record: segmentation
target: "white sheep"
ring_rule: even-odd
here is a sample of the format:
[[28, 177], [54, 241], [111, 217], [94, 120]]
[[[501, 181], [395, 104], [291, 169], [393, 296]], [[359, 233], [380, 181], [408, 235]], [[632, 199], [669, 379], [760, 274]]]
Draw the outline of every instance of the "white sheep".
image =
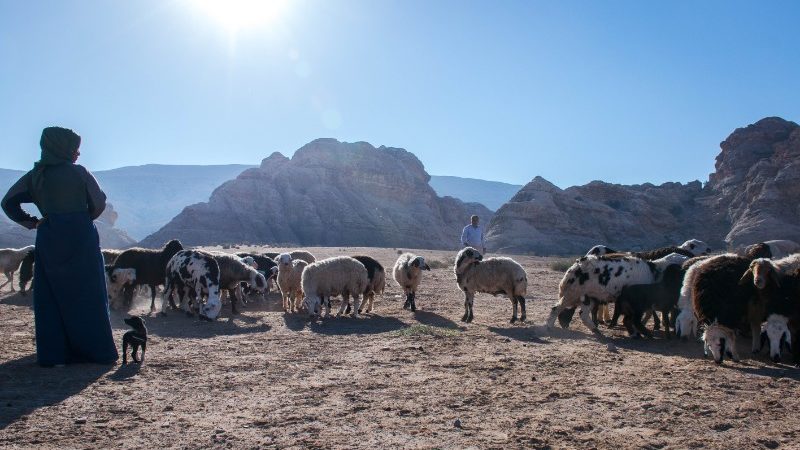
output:
[[14, 292], [15, 290], [13, 283], [13, 274], [19, 268], [22, 261], [29, 252], [36, 248], [32, 245], [17, 249], [0, 249], [0, 269], [7, 278], [6, 282], [0, 285], [0, 289], [9, 284], [11, 285], [11, 291]]
[[367, 288], [369, 282], [367, 270], [362, 263], [353, 258], [345, 256], [340, 256], [323, 260], [309, 265], [304, 269], [301, 278], [301, 285], [304, 296], [303, 304], [312, 318], [319, 315], [323, 302], [327, 297], [326, 310], [326, 316], [330, 316], [330, 297], [342, 295], [343, 299], [338, 315], [344, 313], [346, 307], [349, 302], [348, 298], [352, 297], [354, 302], [352, 317], [357, 318], [360, 305], [360, 296]]
[[113, 309], [117, 309], [122, 306], [120, 303], [124, 303], [123, 290], [127, 287], [134, 285], [136, 280], [136, 273], [135, 269], [129, 268], [115, 268], [111, 265], [105, 265], [105, 272], [107, 291], [110, 307]]
[[426, 263], [424, 258], [410, 253], [403, 253], [398, 258], [393, 268], [393, 278], [403, 290], [406, 296], [406, 300], [403, 307], [405, 309], [411, 309], [411, 311], [416, 311], [415, 295], [422, 278], [422, 270], [430, 271], [430, 267]]
[[566, 272], [559, 285], [559, 302], [552, 307], [550, 315], [547, 321], [547, 327], [552, 328], [558, 315], [564, 310], [582, 305], [580, 316], [585, 325], [596, 334], [599, 332], [590, 315], [594, 303], [613, 303], [624, 286], [638, 284], [651, 284], [656, 282], [659, 271], [652, 262], [637, 257], [620, 254], [613, 254], [597, 257], [591, 256], [579, 258]]
[[456, 258], [454, 269], [458, 286], [465, 294], [465, 313], [461, 320], [470, 323], [473, 319], [473, 305], [475, 292], [488, 293], [495, 295], [504, 294], [512, 301], [513, 309], [511, 323], [516, 322], [518, 317], [518, 306], [521, 310], [520, 320], [524, 322], [526, 317], [527, 274], [521, 265], [512, 259], [504, 257], [495, 257], [483, 259], [482, 255], [475, 249], [471, 247], [466, 247], [459, 252]]
[[303, 297], [301, 282], [302, 273], [309, 264], [305, 261], [300, 259], [294, 260], [289, 253], [279, 254], [277, 258], [278, 264], [276, 282], [281, 293], [283, 302], [283, 309], [287, 312], [294, 312], [298, 311]]

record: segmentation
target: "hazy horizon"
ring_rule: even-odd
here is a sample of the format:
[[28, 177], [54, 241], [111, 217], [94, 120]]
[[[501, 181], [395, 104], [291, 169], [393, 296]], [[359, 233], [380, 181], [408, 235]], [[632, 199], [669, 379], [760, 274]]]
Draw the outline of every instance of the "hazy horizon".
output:
[[418, 156], [430, 174], [492, 180], [523, 186], [538, 174], [562, 188], [598, 180], [624, 184], [706, 181], [720, 144], [733, 130], [769, 116], [800, 120], [800, 62], [790, 56], [800, 47], [800, 34], [792, 31], [800, 17], [800, 3], [727, 1], [654, 3], [629, 0], [602, 3], [582, 1], [490, 3], [338, 0], [228, 1], [222, 10], [205, 0], [47, 2], [0, 2], [0, 55], [5, 67], [0, 73], [0, 131], [5, 136], [3, 167], [26, 171], [38, 157], [38, 137], [43, 126], [60, 125], [75, 129], [83, 138], [81, 162], [92, 170], [151, 164], [210, 165], [260, 161], [275, 150], [291, 157], [296, 149], [320, 136], [404, 148]]

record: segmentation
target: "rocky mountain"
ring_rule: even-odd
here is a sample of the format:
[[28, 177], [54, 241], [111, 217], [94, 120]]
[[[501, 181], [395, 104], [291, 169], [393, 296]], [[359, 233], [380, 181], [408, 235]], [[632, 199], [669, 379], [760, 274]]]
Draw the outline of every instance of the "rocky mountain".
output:
[[492, 210], [496, 210], [511, 199], [523, 186], [493, 181], [469, 178], [465, 178], [452, 176], [442, 176], [432, 175], [429, 183], [439, 196], [448, 196], [456, 198], [466, 202], [475, 202], [480, 203]]
[[490, 248], [511, 252], [578, 255], [597, 244], [605, 244], [620, 250], [636, 250], [676, 244], [690, 238], [698, 238], [717, 248], [737, 248], [743, 245], [770, 239], [789, 239], [800, 241], [800, 127], [795, 123], [772, 117], [734, 131], [721, 145], [721, 151], [716, 161], [716, 169], [704, 187], [698, 180], [687, 184], [667, 183], [657, 186], [650, 184], [627, 186], [594, 181], [586, 185], [560, 189], [538, 176], [525, 186], [506, 204], [499, 209], [487, 232]]
[[406, 150], [381, 146], [377, 148], [365, 142], [347, 143], [331, 139], [317, 139], [297, 150], [291, 159], [279, 153], [274, 153], [262, 161], [260, 167], [247, 170], [214, 190], [208, 202], [189, 206], [159, 231], [142, 241], [142, 245], [158, 247], [171, 238], [180, 238], [185, 245], [202, 245], [226, 243], [276, 243], [331, 246], [375, 246], [417, 248], [457, 248], [461, 229], [474, 212], [489, 220], [493, 214], [484, 205], [465, 203], [451, 197], [438, 197], [429, 184], [430, 178], [420, 161]]

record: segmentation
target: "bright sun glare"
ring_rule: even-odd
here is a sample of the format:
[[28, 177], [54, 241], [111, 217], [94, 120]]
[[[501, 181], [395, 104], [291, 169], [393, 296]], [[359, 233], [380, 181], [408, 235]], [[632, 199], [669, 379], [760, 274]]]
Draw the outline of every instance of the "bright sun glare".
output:
[[289, 0], [193, 0], [197, 7], [210, 16], [231, 30], [264, 26], [273, 23], [282, 16]]

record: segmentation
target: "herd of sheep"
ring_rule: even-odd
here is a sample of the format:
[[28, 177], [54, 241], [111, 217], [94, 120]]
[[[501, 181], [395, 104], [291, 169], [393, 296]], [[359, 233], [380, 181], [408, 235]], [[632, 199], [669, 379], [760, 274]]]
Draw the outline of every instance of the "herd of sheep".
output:
[[[653, 336], [645, 325], [652, 316], [655, 330], [663, 326], [668, 339], [672, 328], [679, 337], [695, 336], [702, 325], [704, 350], [719, 364], [726, 356], [737, 361], [736, 335], [751, 335], [753, 353], [758, 353], [767, 342], [772, 360], [779, 361], [785, 348], [791, 351], [795, 363], [800, 363], [800, 329], [800, 245], [791, 241], [770, 241], [751, 245], [736, 253], [713, 254], [705, 243], [692, 239], [680, 245], [643, 252], [619, 252], [599, 244], [569, 267], [558, 286], [558, 299], [547, 320], [548, 330], [558, 321], [566, 329], [578, 307], [582, 322], [597, 335], [600, 322], [615, 326], [620, 318], [631, 337]], [[300, 250], [284, 253], [227, 253], [185, 248], [175, 239], [158, 249], [103, 250], [110, 307], [117, 309], [130, 309], [136, 290], [149, 288], [153, 313], [158, 286], [163, 286], [161, 314], [166, 314], [172, 308], [211, 322], [217, 318], [227, 297], [234, 315], [247, 298], [268, 293], [274, 284], [281, 294], [283, 311], [290, 313], [305, 310], [311, 319], [330, 314], [332, 297], [342, 297], [337, 315], [371, 313], [375, 296], [384, 293], [387, 271], [372, 256], [339, 256], [317, 261], [313, 254]], [[466, 246], [455, 257], [454, 272], [459, 290], [464, 293], [464, 322], [472, 322], [475, 293], [508, 296], [513, 306], [511, 322], [526, 321], [527, 273], [521, 265], [509, 257], [484, 258], [478, 250]], [[402, 252], [391, 271], [394, 279], [405, 295], [404, 309], [416, 310], [416, 295], [425, 271], [431, 270], [424, 257]], [[13, 283], [13, 275], [19, 268], [19, 284], [22, 295], [33, 276], [34, 248], [0, 249], [0, 269], [8, 279], [0, 288]], [[607, 306], [614, 304], [613, 318]]]
[[795, 365], [800, 363], [800, 346], [797, 341], [800, 324], [800, 245], [792, 241], [778, 240], [753, 244], [736, 253], [710, 254], [710, 250], [702, 241], [690, 240], [680, 246], [657, 249], [649, 252], [620, 253], [601, 245], [594, 247], [567, 270], [559, 285], [559, 298], [547, 321], [548, 328], [553, 327], [557, 318], [563, 328], [567, 327], [577, 306], [581, 308], [580, 318], [588, 328], [599, 335], [597, 314], [604, 305], [615, 303], [615, 313], [610, 325], [615, 325], [619, 316], [624, 316], [623, 323], [630, 336], [651, 335], [644, 325], [649, 315], [653, 314], [655, 330], [659, 328], [658, 313], [662, 314], [666, 337], [670, 336], [670, 327], [674, 326], [676, 334], [682, 337], [695, 336], [702, 324], [705, 355], [711, 354], [715, 362], [722, 363], [726, 356], [738, 362], [739, 356], [736, 347], [737, 335], [750, 335], [752, 339], [752, 353], [759, 353], [765, 343], [769, 343], [770, 357], [776, 362], [780, 361], [783, 350], [791, 351]]

